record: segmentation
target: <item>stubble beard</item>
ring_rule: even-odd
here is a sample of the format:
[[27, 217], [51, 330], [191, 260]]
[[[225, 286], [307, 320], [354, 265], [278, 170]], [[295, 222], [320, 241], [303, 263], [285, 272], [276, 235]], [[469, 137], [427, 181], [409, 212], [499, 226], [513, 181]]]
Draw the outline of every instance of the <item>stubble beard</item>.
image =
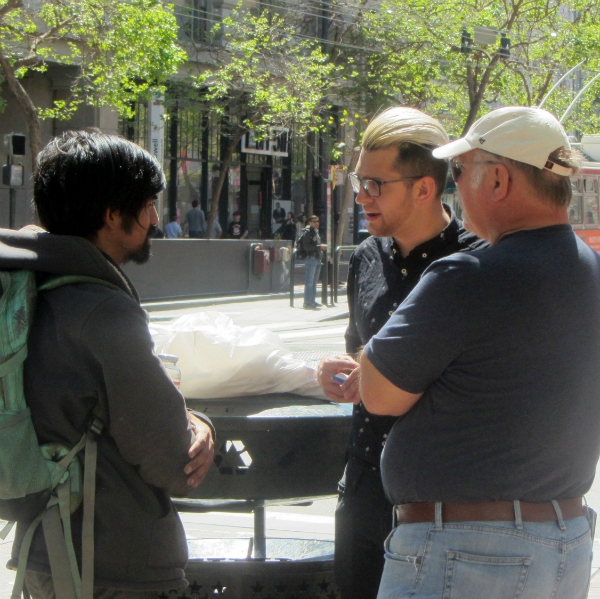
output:
[[151, 238], [157, 227], [157, 225], [150, 225], [143, 243], [138, 249], [134, 250], [126, 257], [125, 262], [132, 262], [139, 265], [144, 264], [151, 258]]

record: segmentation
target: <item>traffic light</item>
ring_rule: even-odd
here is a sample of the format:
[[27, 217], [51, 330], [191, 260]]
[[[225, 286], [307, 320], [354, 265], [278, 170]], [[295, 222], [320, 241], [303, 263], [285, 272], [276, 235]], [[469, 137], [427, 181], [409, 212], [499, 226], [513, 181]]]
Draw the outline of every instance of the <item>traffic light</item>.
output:
[[499, 54], [501, 58], [510, 58], [511, 52], [510, 53], [511, 44], [509, 36], [508, 38], [506, 32], [502, 32], [500, 41], [500, 45]]
[[461, 40], [460, 53], [471, 53], [472, 49], [473, 39], [469, 34], [465, 28], [462, 32], [461, 36]]
[[25, 135], [13, 133], [4, 135], [4, 147], [6, 155], [19, 156], [24, 156], [26, 152], [26, 139]]

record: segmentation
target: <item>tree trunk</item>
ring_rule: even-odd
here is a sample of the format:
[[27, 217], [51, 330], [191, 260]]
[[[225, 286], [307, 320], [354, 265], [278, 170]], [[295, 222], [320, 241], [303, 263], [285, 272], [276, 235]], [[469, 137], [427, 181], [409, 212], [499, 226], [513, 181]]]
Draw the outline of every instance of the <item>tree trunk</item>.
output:
[[465, 136], [471, 126], [476, 120], [483, 98], [485, 92], [487, 88], [491, 74], [499, 60], [499, 55], [495, 54], [491, 59], [485, 70], [480, 83], [474, 96], [470, 102], [470, 108], [468, 116], [462, 132], [461, 137]]
[[315, 161], [314, 159], [315, 133], [311, 131], [307, 134], [306, 161], [305, 191], [306, 199], [304, 209], [304, 214], [306, 217], [306, 225], [308, 224], [308, 220], [313, 213], [313, 185]]
[[346, 228], [346, 224], [348, 220], [348, 211], [352, 206], [354, 198], [354, 193], [347, 174], [355, 170], [360, 154], [360, 147], [356, 147], [353, 151], [345, 179], [343, 199], [335, 242], [335, 246], [338, 247], [343, 244], [343, 235]]
[[[216, 187], [212, 191], [211, 207], [207, 221], [207, 229], [205, 233], [205, 238], [210, 240], [214, 223], [217, 217], [219, 206], [219, 202], [222, 188], [226, 178], [230, 162], [237, 145], [246, 132], [245, 128], [244, 130], [238, 131], [231, 140], [223, 157], [219, 173], [219, 176]], [[225, 227], [221, 227], [225, 230]]]
[[22, 108], [25, 114], [28, 126], [29, 145], [31, 150], [32, 170], [35, 174], [37, 167], [36, 159], [38, 154], [41, 150], [41, 129], [39, 116], [38, 112], [31, 99], [19, 80], [15, 75], [13, 70], [4, 53], [0, 51], [0, 65], [8, 86], [11, 92], [15, 97]]

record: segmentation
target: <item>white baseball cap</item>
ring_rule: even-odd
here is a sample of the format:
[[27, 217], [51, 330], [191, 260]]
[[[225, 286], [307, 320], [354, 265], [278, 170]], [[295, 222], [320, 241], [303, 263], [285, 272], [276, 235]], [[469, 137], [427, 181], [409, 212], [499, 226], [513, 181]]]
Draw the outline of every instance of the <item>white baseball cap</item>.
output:
[[552, 114], [542, 109], [527, 107], [505, 107], [493, 111], [476, 121], [464, 137], [433, 150], [433, 157], [438, 158], [451, 158], [478, 148], [505, 157], [551, 171], [558, 175], [569, 176], [573, 173], [573, 169], [556, 164], [548, 159], [550, 154], [561, 147], [571, 148], [563, 127]]

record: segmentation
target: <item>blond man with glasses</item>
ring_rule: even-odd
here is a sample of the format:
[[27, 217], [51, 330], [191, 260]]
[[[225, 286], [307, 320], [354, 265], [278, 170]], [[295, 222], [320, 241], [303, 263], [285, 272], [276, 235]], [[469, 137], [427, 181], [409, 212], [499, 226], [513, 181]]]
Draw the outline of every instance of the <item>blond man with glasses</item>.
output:
[[[418, 110], [398, 106], [379, 114], [366, 128], [356, 172], [349, 175], [356, 195], [356, 201], [363, 210], [371, 236], [357, 248], [351, 259], [347, 285], [350, 316], [345, 338], [347, 355], [324, 358], [319, 367], [319, 381], [328, 397], [334, 401], [353, 402], [353, 427], [347, 451], [347, 464], [339, 486], [340, 495], [336, 515], [335, 560], [336, 579], [344, 599], [372, 599], [376, 596], [384, 562], [384, 540], [392, 529], [392, 506], [385, 497], [380, 472], [381, 454], [396, 418], [371, 414], [362, 402], [358, 388], [359, 378], [357, 353], [379, 330], [417, 284], [424, 271], [436, 260], [455, 252], [471, 249], [481, 243], [475, 235], [466, 232], [449, 207], [442, 204], [441, 197], [446, 185], [447, 162], [432, 157], [431, 150], [448, 142], [448, 136], [439, 122]], [[340, 372], [351, 376], [342, 386], [331, 378]]]

